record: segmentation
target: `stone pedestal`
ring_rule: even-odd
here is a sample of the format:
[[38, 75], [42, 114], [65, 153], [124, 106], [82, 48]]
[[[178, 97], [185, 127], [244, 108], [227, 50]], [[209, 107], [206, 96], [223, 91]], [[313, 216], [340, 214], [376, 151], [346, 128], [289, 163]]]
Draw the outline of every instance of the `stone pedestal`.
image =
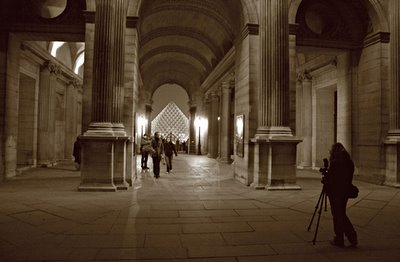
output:
[[129, 137], [117, 137], [117, 139], [114, 144], [114, 180], [113, 178], [114, 183], [118, 190], [126, 190], [128, 189], [130, 185], [129, 181], [127, 181], [126, 167], [127, 151], [127, 142], [130, 140]]
[[400, 188], [400, 137], [391, 137], [389, 136], [385, 142], [386, 170], [386, 174], [385, 184], [391, 186], [395, 187]]
[[302, 188], [296, 184], [296, 149], [297, 145], [301, 140], [294, 137], [272, 137], [268, 138], [255, 138], [250, 141], [255, 144], [254, 151], [254, 179], [251, 186], [257, 189], [278, 190], [299, 190]]
[[128, 185], [125, 179], [126, 174], [125, 169], [126, 142], [128, 141], [128, 137], [104, 136], [85, 136], [80, 136], [82, 148], [81, 177], [81, 183], [78, 188], [79, 191], [115, 191], [118, 189], [127, 189]]

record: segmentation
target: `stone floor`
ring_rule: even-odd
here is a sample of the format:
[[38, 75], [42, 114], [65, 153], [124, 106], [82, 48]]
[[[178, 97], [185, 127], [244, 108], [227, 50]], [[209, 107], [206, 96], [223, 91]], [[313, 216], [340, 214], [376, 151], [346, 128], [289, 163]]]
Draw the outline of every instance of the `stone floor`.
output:
[[180, 155], [174, 159], [174, 168], [172, 173], [166, 175], [164, 166], [160, 179], [155, 180], [150, 172], [140, 173], [131, 190], [112, 193], [100, 193], [76, 192], [79, 181], [79, 172], [73, 170], [73, 163], [67, 162], [52, 168], [42, 168], [26, 171], [14, 179], [0, 184], [0, 261], [117, 261], [121, 260], [217, 262], [278, 261], [400, 261], [400, 198], [399, 189], [356, 182], [360, 189], [360, 197], [349, 202], [348, 213], [359, 234], [359, 246], [355, 248], [338, 248], [330, 245], [329, 240], [333, 237], [330, 211], [322, 213], [316, 244], [312, 243], [316, 226], [307, 231], [321, 190], [320, 175], [316, 173], [298, 175], [298, 184], [302, 187], [302, 191], [276, 191], [254, 190], [232, 179], [231, 166], [221, 164], [202, 156]]

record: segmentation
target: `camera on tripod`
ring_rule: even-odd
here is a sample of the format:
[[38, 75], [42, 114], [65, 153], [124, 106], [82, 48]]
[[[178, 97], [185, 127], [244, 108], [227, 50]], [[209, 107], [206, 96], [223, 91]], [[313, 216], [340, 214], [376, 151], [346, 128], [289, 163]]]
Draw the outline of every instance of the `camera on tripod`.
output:
[[322, 210], [324, 205], [324, 210], [326, 213], [327, 209], [327, 195], [325, 191], [328, 177], [329, 169], [329, 164], [328, 159], [324, 158], [323, 160], [324, 164], [324, 167], [319, 169], [319, 172], [321, 172], [322, 176], [321, 182], [323, 185], [317, 204], [315, 207], [315, 210], [312, 217], [308, 227], [308, 231], [310, 231], [312, 223], [313, 223], [315, 215], [318, 210], [318, 217], [316, 229], [314, 236], [313, 243], [315, 245], [321, 216]]
[[328, 166], [329, 168], [329, 164], [328, 159], [324, 158], [323, 160], [324, 164], [324, 167], [319, 169], [319, 171], [322, 175], [323, 176], [322, 181], [323, 184], [325, 181], [326, 175], [327, 175], [329, 171]]

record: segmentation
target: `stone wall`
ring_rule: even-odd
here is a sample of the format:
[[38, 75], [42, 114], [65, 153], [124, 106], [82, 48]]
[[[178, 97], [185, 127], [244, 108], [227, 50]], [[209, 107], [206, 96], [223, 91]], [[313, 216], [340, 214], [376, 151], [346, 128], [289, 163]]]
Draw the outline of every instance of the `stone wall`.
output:
[[355, 121], [354, 134], [355, 159], [357, 167], [357, 173], [360, 179], [376, 183], [383, 183], [385, 178], [385, 158], [383, 142], [388, 130], [388, 112], [389, 100], [384, 99], [388, 97], [388, 44], [382, 43], [377, 43], [363, 49], [358, 59], [357, 76], [357, 88], [354, 95], [358, 98], [354, 104], [357, 115]]
[[236, 47], [235, 76], [235, 116], [244, 114], [244, 157], [237, 156], [237, 148], [235, 142], [234, 149], [235, 178], [247, 185], [251, 184], [253, 180], [253, 159], [254, 155], [253, 150], [253, 145], [249, 143], [250, 140], [254, 135], [258, 126], [258, 111], [257, 107], [258, 101], [257, 97], [258, 69], [258, 36], [250, 34], [241, 41]]

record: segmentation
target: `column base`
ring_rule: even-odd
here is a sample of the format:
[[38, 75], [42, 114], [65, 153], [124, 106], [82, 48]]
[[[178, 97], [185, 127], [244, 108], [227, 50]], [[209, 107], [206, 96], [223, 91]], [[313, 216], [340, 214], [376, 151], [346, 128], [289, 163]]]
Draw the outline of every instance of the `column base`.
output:
[[295, 184], [287, 184], [283, 183], [283, 184], [278, 183], [276, 184], [272, 183], [272, 184], [267, 186], [266, 189], [269, 191], [286, 190], [301, 190], [301, 187], [299, 185]]
[[221, 157], [217, 159], [219, 160], [218, 161], [225, 164], [230, 164], [234, 161], [229, 157], [230, 158], [226, 157]]
[[302, 188], [296, 184], [296, 146], [301, 140], [291, 136], [272, 136], [274, 137], [262, 138], [255, 138], [250, 140], [255, 144], [254, 157], [254, 180], [251, 186], [256, 189], [279, 190], [299, 190]]
[[[82, 151], [81, 168], [81, 183], [78, 188], [78, 191], [93, 191], [110, 192], [117, 191], [117, 189], [127, 189], [128, 185], [125, 180], [125, 149], [126, 141], [130, 138], [126, 137], [106, 136], [89, 136], [93, 133], [84, 133], [86, 134], [80, 137]], [[113, 182], [116, 181], [117, 185]]]
[[251, 187], [257, 190], [262, 190], [266, 189], [266, 185], [255, 183], [254, 182], [250, 184], [250, 188]]
[[81, 183], [78, 187], [78, 191], [83, 192], [115, 192], [117, 191], [117, 187], [111, 184], [109, 185], [101, 183]]
[[128, 190], [130, 186], [128, 182], [124, 181], [115, 181], [114, 179], [115, 188], [116, 186], [117, 190]]
[[384, 143], [385, 145], [385, 157], [386, 161], [385, 176], [385, 180], [384, 184], [390, 186], [397, 188], [400, 188], [400, 134], [397, 130], [389, 133], [387, 138]]

